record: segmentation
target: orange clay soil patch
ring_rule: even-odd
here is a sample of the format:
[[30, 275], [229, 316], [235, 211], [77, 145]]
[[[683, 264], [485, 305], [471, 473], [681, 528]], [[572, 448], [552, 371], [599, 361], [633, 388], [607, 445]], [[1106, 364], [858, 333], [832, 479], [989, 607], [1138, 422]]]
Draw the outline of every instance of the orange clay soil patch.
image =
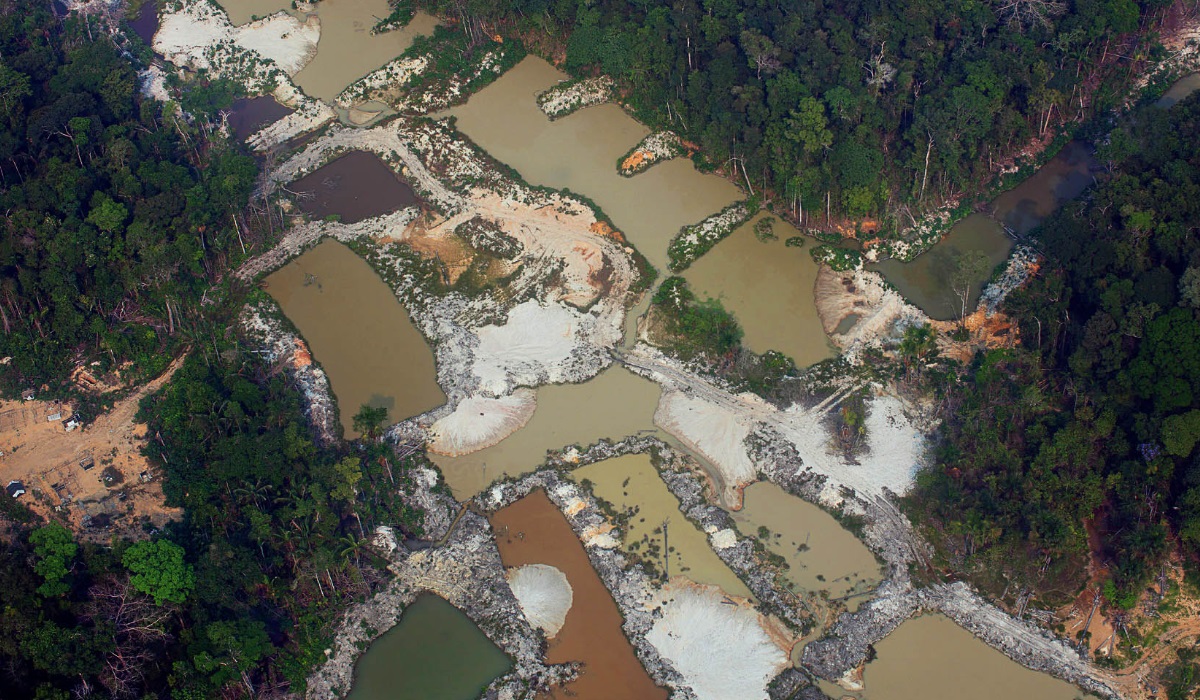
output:
[[[135, 526], [131, 519], [145, 515], [159, 528], [168, 520], [179, 517], [182, 510], [164, 507], [161, 484], [141, 450], [146, 440], [146, 426], [134, 421], [141, 399], [162, 387], [182, 364], [181, 356], [163, 374], [120, 401], [86, 428], [66, 429], [73, 416], [69, 405], [39, 401], [0, 401], [0, 486], [16, 479], [24, 484], [28, 493], [21, 497], [23, 503], [39, 514], [50, 516], [55, 506], [68, 502], [66, 513], [69, 526], [79, 531], [83, 515], [123, 518], [121, 525]], [[105, 539], [112, 533], [96, 532], [98, 537]]]
[[625, 239], [622, 233], [605, 222], [597, 221], [588, 228], [593, 234], [610, 238], [620, 242], [624, 243]]
[[665, 700], [667, 692], [654, 684], [640, 663], [631, 645], [622, 632], [622, 616], [611, 596], [592, 567], [582, 545], [561, 513], [541, 489], [492, 515], [491, 519], [503, 563], [507, 568], [539, 563], [553, 566], [565, 574], [573, 590], [573, 604], [559, 633], [549, 642], [546, 661], [551, 664], [582, 662], [584, 666], [578, 679], [550, 694], [550, 698], [590, 700]]

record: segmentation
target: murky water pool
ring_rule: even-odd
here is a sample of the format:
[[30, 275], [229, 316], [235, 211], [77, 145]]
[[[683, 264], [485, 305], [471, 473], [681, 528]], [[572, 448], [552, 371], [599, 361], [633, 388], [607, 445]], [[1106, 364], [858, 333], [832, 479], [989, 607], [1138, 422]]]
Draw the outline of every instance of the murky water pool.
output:
[[537, 389], [537, 408], [528, 425], [494, 446], [462, 457], [430, 456], [442, 471], [456, 498], [463, 499], [471, 497], [502, 476], [514, 476], [533, 471], [545, 461], [547, 449], [558, 449], [571, 444], [590, 445], [605, 437], [615, 440], [645, 432], [658, 432], [653, 424], [653, 417], [661, 391], [659, 386], [616, 365], [583, 384], [548, 385]]
[[1172, 85], [1160, 98], [1155, 105], [1162, 108], [1168, 108], [1188, 97], [1193, 93], [1200, 89], [1200, 72], [1185, 76]]
[[265, 126], [291, 114], [292, 110], [280, 104], [272, 96], [259, 96], [252, 98], [240, 98], [234, 101], [228, 119], [228, 126], [237, 140], [244, 140]]
[[[1014, 244], [1013, 240], [1007, 236], [998, 222], [982, 214], [972, 214], [956, 224], [944, 238], [930, 249], [910, 262], [901, 262], [893, 259], [870, 265], [869, 269], [878, 270], [907, 299], [935, 319], [943, 320], [958, 319], [963, 312], [969, 313], [973, 310], [984, 285], [991, 275], [994, 268], [1006, 260]], [[971, 278], [969, 285], [956, 283], [956, 277], [967, 256], [976, 252], [982, 253], [986, 261]], [[959, 295], [965, 292], [967, 296], [966, 301]]]
[[562, 627], [548, 645], [546, 661], [553, 664], [580, 661], [586, 664], [580, 678], [549, 696], [555, 698], [578, 698], [582, 700], [651, 700], [667, 698], [667, 691], [654, 685], [622, 631], [623, 618], [609, 592], [593, 569], [584, 548], [562, 514], [542, 490], [538, 490], [511, 505], [496, 512], [491, 518], [502, 560], [506, 567], [540, 564], [553, 566], [565, 575], [573, 591], [573, 602]]
[[591, 198], [640, 251], [660, 270], [666, 270], [667, 246], [682, 226], [697, 222], [742, 197], [737, 188], [718, 176], [700, 174], [687, 158], [664, 162], [631, 179], [618, 175], [615, 162], [647, 134], [648, 130], [613, 103], [590, 107], [552, 122], [536, 106], [535, 95], [567, 77], [540, 58], [530, 57], [449, 113], [457, 117], [457, 126], [469, 138], [499, 160], [515, 168], [529, 183], [572, 190]]
[[1070, 141], [1054, 157], [1018, 186], [999, 195], [991, 204], [994, 217], [1003, 222], [1005, 226], [1019, 234], [1026, 234], [1038, 226], [1064, 203], [1077, 197], [1095, 181], [1093, 175], [1100, 167], [1092, 154], [1091, 147], [1079, 141]]
[[1035, 173], [1020, 184], [998, 196], [990, 205], [991, 215], [972, 214], [954, 225], [943, 240], [909, 263], [888, 260], [868, 267], [880, 272], [908, 299], [935, 319], [948, 320], [958, 318], [962, 312], [961, 285], [955, 285], [955, 272], [966, 254], [976, 251], [983, 253], [989, 263], [972, 276], [969, 297], [965, 307], [968, 313], [973, 310], [983, 285], [991, 276], [994, 267], [1005, 260], [1013, 245], [1004, 228], [1021, 235], [1029, 233], [1064, 203], [1079, 196], [1093, 181], [1093, 174], [1099, 166], [1086, 143], [1072, 141]]
[[375, 154], [362, 151], [351, 151], [288, 185], [286, 189], [297, 194], [300, 208], [315, 218], [337, 215], [342, 223], [354, 223], [416, 204], [419, 200], [412, 188], [404, 182]]
[[722, 241], [685, 271], [684, 275], [695, 294], [720, 299], [726, 309], [733, 313], [744, 330], [743, 345], [757, 353], [775, 350], [791, 357], [800, 368], [811, 365], [834, 355], [817, 314], [813, 296], [817, 267], [806, 248], [786, 247], [785, 240], [802, 234], [787, 222], [776, 219], [773, 226], [775, 240], [759, 241], [752, 226], [768, 214], [760, 213]]
[[226, 10], [231, 22], [235, 25], [240, 25], [250, 22], [257, 18], [263, 18], [280, 11], [290, 10], [292, 6], [291, 0], [217, 0], [219, 4]]
[[866, 691], [858, 695], [864, 700], [948, 700], [969, 697], [973, 700], [1070, 700], [1087, 697], [1082, 691], [1064, 681], [1025, 668], [985, 644], [947, 618], [939, 615], [926, 615], [907, 621], [876, 646], [878, 657], [865, 667], [864, 678]]
[[709, 545], [708, 537], [683, 515], [678, 501], [662, 480], [646, 454], [633, 454], [599, 462], [574, 470], [571, 476], [578, 481], [589, 480], [596, 496], [614, 505], [619, 512], [634, 511], [621, 535], [625, 548], [653, 564], [658, 571], [670, 577], [681, 575], [695, 582], [716, 585], [732, 595], [751, 597], [750, 591], [726, 564], [718, 558]]
[[511, 669], [511, 660], [485, 636], [466, 615], [440, 597], [432, 594], [422, 594], [405, 610], [398, 623], [374, 642], [356, 664], [353, 686], [347, 700], [474, 700], [491, 681]]
[[379, 34], [371, 34], [372, 27], [392, 12], [387, 0], [322, 0], [315, 5], [314, 13], [320, 18], [321, 28], [316, 57], [292, 78], [306, 94], [329, 102], [354, 81], [381, 67], [397, 57], [409, 47], [416, 36], [431, 34], [437, 21], [426, 13], [418, 12], [406, 27]]
[[341, 243], [327, 239], [266, 278], [265, 287], [308, 343], [314, 359], [323, 366], [338, 402], [340, 420], [347, 438], [357, 437], [351, 420], [363, 404], [388, 408], [388, 423], [394, 423], [425, 412], [444, 403], [446, 397], [437, 383], [432, 351], [386, 283], [360, 257]]
[[832, 599], [844, 599], [849, 610], [854, 611], [862, 601], [861, 594], [872, 590], [882, 578], [882, 568], [865, 545], [827, 513], [771, 482], [758, 482], [744, 489], [743, 509], [730, 512], [743, 535], [758, 537], [769, 550], [783, 557], [788, 565], [787, 578], [796, 588], [807, 591], [828, 591]]
[[157, 1], [153, 0], [148, 0], [142, 4], [137, 16], [129, 22], [130, 27], [139, 38], [148, 46], [152, 45], [154, 34], [158, 31], [159, 22]]

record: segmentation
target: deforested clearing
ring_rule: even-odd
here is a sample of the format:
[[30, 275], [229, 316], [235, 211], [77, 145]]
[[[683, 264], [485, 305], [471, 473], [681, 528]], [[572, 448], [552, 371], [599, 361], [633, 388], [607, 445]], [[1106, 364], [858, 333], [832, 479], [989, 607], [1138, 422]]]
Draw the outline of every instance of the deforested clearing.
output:
[[200, 2], [187, 2], [176, 12], [163, 12], [160, 28], [154, 39], [154, 48], [176, 64], [187, 64], [197, 68], [213, 68], [213, 53], [221, 44], [234, 44], [244, 49], [256, 52], [264, 58], [272, 61], [289, 75], [294, 75], [315, 56], [320, 35], [320, 23], [314, 17], [304, 22], [284, 12], [235, 28], [224, 12], [210, 3]]
[[790, 641], [773, 629], [771, 623], [747, 602], [734, 600], [715, 587], [698, 585], [677, 577], [658, 593], [662, 602], [661, 615], [647, 635], [647, 640], [678, 670], [699, 700], [754, 700], [768, 698], [767, 684], [789, 664]]
[[544, 564], [528, 564], [507, 570], [506, 575], [509, 585], [517, 599], [525, 616], [531, 625], [544, 631], [548, 638], [555, 637], [563, 625], [573, 602], [573, 591], [565, 574], [555, 567]]

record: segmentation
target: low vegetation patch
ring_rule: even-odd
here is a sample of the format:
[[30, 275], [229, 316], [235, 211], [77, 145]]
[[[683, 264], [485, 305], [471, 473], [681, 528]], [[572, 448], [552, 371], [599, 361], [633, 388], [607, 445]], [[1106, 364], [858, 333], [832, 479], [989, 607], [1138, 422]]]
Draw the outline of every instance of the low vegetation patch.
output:
[[684, 226], [668, 247], [669, 267], [672, 272], [678, 273], [684, 270], [756, 213], [757, 207], [747, 202], [737, 202], [696, 224]]

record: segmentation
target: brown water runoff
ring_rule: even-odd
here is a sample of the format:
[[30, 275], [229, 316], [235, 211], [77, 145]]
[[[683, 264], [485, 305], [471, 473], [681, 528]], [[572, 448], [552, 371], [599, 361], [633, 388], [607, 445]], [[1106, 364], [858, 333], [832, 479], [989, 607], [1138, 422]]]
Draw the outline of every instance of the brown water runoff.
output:
[[1089, 696], [1066, 682], [1022, 667], [976, 638], [947, 618], [939, 615], [926, 615], [909, 620], [876, 645], [877, 658], [866, 666], [864, 674], [865, 691], [858, 695], [864, 700], [946, 700], [969, 697], [973, 700], [1072, 700]]
[[315, 360], [323, 366], [339, 406], [339, 417], [347, 438], [359, 436], [352, 428], [352, 418], [363, 404], [387, 408], [389, 424], [426, 412], [444, 403], [446, 398], [437, 383], [432, 352], [391, 290], [363, 259], [341, 243], [327, 239], [266, 278], [266, 288], [307, 342]]
[[533, 471], [545, 462], [547, 451], [575, 444], [586, 446], [605, 438], [616, 440], [641, 433], [655, 432], [653, 417], [661, 391], [657, 384], [638, 376], [619, 366], [614, 366], [587, 382], [575, 385], [550, 385], [537, 388], [537, 408], [528, 425], [494, 446], [461, 457], [429, 456], [439, 467], [457, 499], [466, 499], [480, 492], [490, 483], [504, 476], [514, 476]]
[[396, 211], [417, 203], [418, 199], [412, 188], [404, 182], [375, 154], [362, 151], [351, 151], [288, 185], [286, 189], [297, 194], [300, 208], [317, 219], [335, 214], [342, 223], [355, 223], [365, 219]]
[[551, 698], [578, 698], [586, 700], [665, 700], [667, 692], [655, 685], [642, 666], [622, 630], [623, 618], [609, 592], [592, 567], [585, 550], [562, 514], [542, 490], [538, 490], [493, 514], [491, 519], [502, 561], [507, 568], [537, 563], [553, 566], [566, 576], [573, 592], [573, 601], [562, 628], [548, 646], [546, 657], [547, 663], [583, 662], [584, 668], [579, 678], [551, 694]]

